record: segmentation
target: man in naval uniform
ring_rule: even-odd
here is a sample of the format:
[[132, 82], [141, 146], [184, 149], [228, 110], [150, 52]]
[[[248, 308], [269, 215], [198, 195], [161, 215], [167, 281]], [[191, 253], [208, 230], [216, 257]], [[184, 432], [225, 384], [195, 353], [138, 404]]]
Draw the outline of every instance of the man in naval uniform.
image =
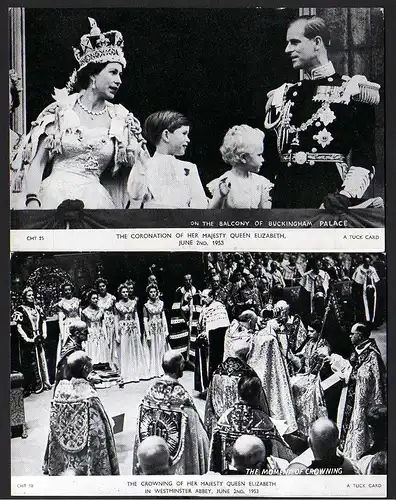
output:
[[274, 177], [273, 208], [324, 208], [331, 212], [343, 212], [353, 205], [359, 204], [374, 175], [376, 159], [375, 150], [375, 117], [374, 106], [379, 103], [379, 85], [368, 81], [363, 75], [357, 75], [352, 78], [337, 74], [327, 54], [327, 49], [330, 44], [330, 33], [323, 19], [316, 16], [301, 16], [290, 24], [287, 32], [285, 53], [290, 57], [294, 69], [303, 70], [304, 74], [303, 80], [293, 84], [287, 83], [268, 93], [265, 122], [266, 136], [266, 162]]

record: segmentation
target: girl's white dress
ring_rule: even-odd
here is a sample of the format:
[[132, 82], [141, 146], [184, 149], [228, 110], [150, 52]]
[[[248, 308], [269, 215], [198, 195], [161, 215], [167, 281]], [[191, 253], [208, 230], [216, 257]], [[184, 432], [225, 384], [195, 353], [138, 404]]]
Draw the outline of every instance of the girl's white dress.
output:
[[[156, 153], [145, 164], [146, 169], [145, 180], [145, 193], [144, 208], [183, 209], [191, 208], [200, 209], [206, 209], [208, 204], [206, 195], [200, 179], [197, 167], [195, 164], [186, 161], [182, 161], [170, 155]], [[138, 169], [135, 169], [131, 175], [138, 175]], [[139, 185], [136, 179], [135, 185]]]
[[80, 301], [77, 297], [73, 297], [70, 299], [63, 297], [57, 304], [58, 313], [60, 330], [57, 351], [57, 361], [59, 360], [60, 354], [64, 344], [69, 336], [69, 331], [70, 327], [75, 321], [80, 319]]
[[146, 333], [145, 342], [147, 346], [146, 348], [149, 354], [149, 363], [150, 377], [155, 377], [162, 376], [164, 373], [162, 366], [163, 357], [167, 348], [168, 327], [164, 310], [164, 304], [162, 300], [157, 299], [155, 302], [147, 301], [143, 309], [143, 319]]
[[126, 301], [120, 301], [115, 304], [116, 316], [117, 316], [118, 334], [120, 339], [119, 350], [119, 367], [121, 377], [124, 383], [133, 382], [149, 378], [149, 370], [147, 357], [147, 353], [144, 349], [141, 340], [141, 334], [139, 321], [137, 311], [137, 298]]
[[110, 356], [111, 362], [113, 367], [118, 368], [118, 361], [114, 354], [116, 353], [115, 346], [115, 323], [114, 306], [116, 301], [116, 297], [109, 293], [104, 296], [98, 295], [98, 305], [104, 312], [104, 327], [106, 331], [107, 338], [109, 339]]
[[110, 363], [110, 353], [109, 340], [106, 333], [106, 329], [104, 327], [104, 311], [99, 308], [93, 308], [89, 306], [82, 311], [82, 320], [87, 323], [88, 333], [87, 340], [85, 346], [85, 350], [87, 354], [91, 359], [93, 364], [106, 363]]
[[219, 191], [220, 180], [227, 179], [227, 183], [231, 183], [230, 191], [224, 199], [222, 208], [241, 209], [246, 209], [271, 208], [272, 204], [272, 200], [270, 192], [274, 185], [267, 179], [260, 175], [250, 172], [247, 177], [243, 177], [236, 174], [233, 170], [229, 170], [219, 177], [207, 184], [207, 187], [212, 194]]

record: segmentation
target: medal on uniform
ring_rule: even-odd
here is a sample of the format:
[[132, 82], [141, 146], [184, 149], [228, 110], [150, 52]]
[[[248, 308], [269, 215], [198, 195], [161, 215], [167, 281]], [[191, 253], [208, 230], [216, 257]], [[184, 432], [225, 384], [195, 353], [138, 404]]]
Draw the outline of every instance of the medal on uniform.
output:
[[316, 93], [313, 98], [313, 101], [320, 102], [337, 103], [341, 102], [345, 87], [344, 84], [340, 86], [318, 86]]
[[333, 137], [329, 131], [325, 128], [322, 130], [317, 134], [312, 137], [324, 148], [332, 142], [333, 138]]
[[318, 114], [320, 119], [324, 125], [325, 127], [336, 119], [336, 115], [334, 113], [331, 109], [329, 105], [325, 107], [322, 106], [318, 111]]
[[291, 142], [291, 146], [294, 147], [298, 147], [300, 146], [299, 135], [297, 131], [296, 135]]

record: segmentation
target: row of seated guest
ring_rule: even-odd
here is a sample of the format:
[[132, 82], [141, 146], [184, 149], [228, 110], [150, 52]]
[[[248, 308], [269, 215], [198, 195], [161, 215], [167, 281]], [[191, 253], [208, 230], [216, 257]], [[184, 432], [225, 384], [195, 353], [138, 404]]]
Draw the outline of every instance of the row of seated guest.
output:
[[[106, 281], [100, 278], [97, 282], [98, 291], [93, 289], [87, 292], [85, 297], [87, 306], [82, 309], [80, 299], [73, 296], [73, 286], [67, 283], [63, 286], [63, 296], [57, 305], [60, 331], [57, 352], [57, 362], [70, 337], [72, 326], [82, 320], [86, 323], [88, 335], [83, 347], [95, 365], [106, 364], [120, 373], [122, 382], [126, 383], [163, 375], [161, 364], [163, 355], [167, 347], [168, 328], [164, 310], [164, 302], [160, 300], [158, 287], [154, 284], [147, 287], [148, 300], [143, 307], [143, 320], [144, 330], [142, 336], [137, 309], [138, 298], [134, 294], [134, 283], [130, 280], [118, 287], [119, 300], [107, 292]], [[13, 320], [17, 323], [21, 369], [25, 377], [25, 396], [33, 392], [37, 393], [50, 386], [45, 352], [46, 326], [46, 319], [42, 310], [35, 302], [34, 291], [27, 287], [22, 294], [22, 303], [13, 314]]]
[[[237, 443], [237, 438], [246, 435], [260, 439], [264, 446], [266, 458], [262, 466], [293, 473], [311, 473], [314, 468], [320, 474], [320, 469], [332, 467], [343, 474], [369, 473], [372, 469], [383, 474], [387, 442], [386, 425], [386, 406], [382, 361], [375, 343], [359, 323], [350, 329], [355, 351], [349, 361], [324, 355], [323, 359], [331, 364], [332, 370], [343, 379], [346, 398], [340, 398], [341, 421], [337, 424], [324, 416], [312, 419], [306, 436], [283, 425], [271, 413], [271, 403], [264, 392], [262, 382], [248, 363], [250, 346], [245, 339], [235, 340], [232, 353], [215, 371], [207, 397], [216, 412], [218, 406], [223, 411], [218, 420], [212, 418], [210, 426], [204, 424], [209, 421], [208, 402], [203, 423], [192, 397], [178, 380], [183, 376], [184, 362], [183, 354], [170, 350], [165, 353], [163, 361], [164, 375], [150, 386], [139, 407], [132, 463], [132, 474], [155, 473], [155, 449], [161, 448], [161, 456], [164, 461], [162, 473], [175, 474], [204, 474], [209, 471], [232, 474], [235, 469], [242, 474], [243, 468], [238, 459], [247, 443], [245, 438]], [[114, 442], [107, 416], [97, 409], [97, 394], [88, 384], [88, 373], [81, 374], [80, 365], [89, 366], [89, 358], [83, 351], [71, 353], [67, 361], [68, 379], [59, 381], [51, 408], [52, 414], [48, 452], [45, 458], [44, 470], [53, 476], [69, 472], [77, 474], [118, 474], [118, 469], [105, 464], [115, 463]], [[89, 419], [85, 421], [86, 433], [76, 432], [76, 437], [83, 435], [92, 437], [77, 448], [59, 446], [57, 418], [63, 420], [63, 406], [68, 410], [70, 392], [78, 392], [82, 412], [87, 410], [82, 401], [89, 402], [101, 416], [101, 424]], [[92, 446], [98, 446], [97, 452], [103, 454], [103, 470], [90, 464]], [[158, 432], [165, 439], [169, 456], [160, 441], [143, 443]], [[110, 438], [99, 443], [94, 437], [99, 430], [102, 437], [110, 432]], [[69, 429], [69, 439], [74, 435]], [[87, 382], [78, 382], [83, 377]], [[367, 390], [372, 397], [368, 398]]]

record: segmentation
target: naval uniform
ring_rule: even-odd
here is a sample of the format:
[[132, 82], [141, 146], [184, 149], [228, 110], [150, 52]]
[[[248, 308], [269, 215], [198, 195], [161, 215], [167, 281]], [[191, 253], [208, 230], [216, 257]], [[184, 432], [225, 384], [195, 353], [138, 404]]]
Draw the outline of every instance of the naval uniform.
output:
[[333, 64], [330, 62], [305, 75], [303, 80], [293, 84], [286, 83], [268, 94], [265, 123], [266, 135], [265, 139], [266, 175], [272, 170], [275, 186], [273, 192], [273, 208], [318, 208], [329, 203], [328, 195], [332, 196], [336, 192], [336, 201], [347, 207], [359, 202], [374, 175], [376, 159], [375, 150], [375, 117], [374, 106], [379, 103], [379, 84], [368, 82], [365, 77], [359, 75], [351, 78], [337, 74], [334, 69]]

